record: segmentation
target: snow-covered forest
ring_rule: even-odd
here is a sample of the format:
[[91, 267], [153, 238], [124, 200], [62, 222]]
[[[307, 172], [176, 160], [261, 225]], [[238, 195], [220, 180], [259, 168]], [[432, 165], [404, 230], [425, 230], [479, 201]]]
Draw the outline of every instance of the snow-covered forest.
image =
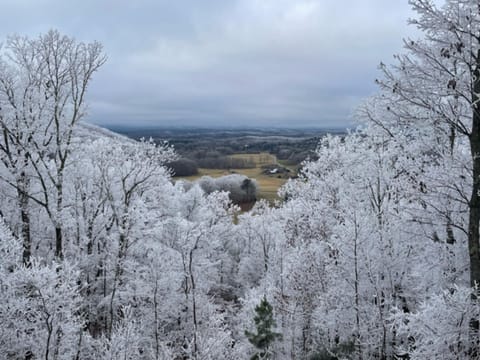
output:
[[100, 43], [82, 43], [52, 30], [38, 38], [8, 37], [0, 53], [0, 352], [1, 359], [350, 359], [480, 359], [478, 284], [480, 280], [480, 29], [480, 8], [477, 0], [449, 0], [440, 8], [428, 0], [411, 0], [418, 17], [411, 23], [420, 29], [419, 39], [405, 40], [405, 46], [392, 65], [381, 64], [377, 92], [356, 111], [359, 128], [345, 137], [328, 136], [317, 147], [318, 160], [305, 163], [301, 178], [289, 181], [280, 191], [285, 200], [274, 207], [260, 200], [250, 212], [239, 215], [226, 192], [205, 192], [198, 184], [188, 187], [171, 181], [171, 174], [164, 165], [176, 158], [174, 148], [145, 141], [137, 142], [82, 123], [87, 109], [85, 97], [89, 84], [106, 59]]

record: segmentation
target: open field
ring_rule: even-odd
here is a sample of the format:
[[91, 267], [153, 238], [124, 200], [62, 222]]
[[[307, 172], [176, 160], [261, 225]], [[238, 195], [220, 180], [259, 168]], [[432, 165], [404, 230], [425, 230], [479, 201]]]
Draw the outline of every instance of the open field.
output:
[[243, 159], [249, 162], [255, 163], [256, 167], [260, 167], [264, 165], [276, 164], [277, 162], [277, 158], [276, 156], [269, 153], [262, 152], [262, 153], [251, 154], [247, 153], [243, 154], [235, 154], [228, 156], [232, 158]]
[[257, 195], [258, 199], [265, 199], [271, 202], [279, 199], [277, 193], [278, 189], [288, 180], [285, 178], [280, 178], [275, 175], [271, 175], [263, 174], [261, 166], [277, 163], [276, 156], [266, 153], [262, 153], [258, 154], [235, 154], [231, 157], [244, 158], [256, 163], [256, 168], [244, 169], [238, 169], [224, 170], [199, 168], [199, 174], [193, 176], [181, 177], [183, 179], [191, 181], [197, 180], [203, 176], [210, 176], [215, 178], [235, 173], [241, 174], [256, 180], [259, 188]]

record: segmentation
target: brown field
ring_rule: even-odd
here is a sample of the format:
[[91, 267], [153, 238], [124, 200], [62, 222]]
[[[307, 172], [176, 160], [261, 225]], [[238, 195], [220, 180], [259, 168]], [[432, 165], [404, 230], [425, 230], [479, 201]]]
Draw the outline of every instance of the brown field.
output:
[[271, 202], [275, 200], [279, 200], [277, 193], [278, 189], [288, 180], [284, 178], [278, 178], [277, 175], [267, 175], [262, 173], [261, 165], [277, 164], [276, 156], [266, 153], [260, 153], [258, 154], [235, 154], [231, 157], [244, 158], [255, 163], [257, 167], [249, 169], [233, 169], [229, 170], [209, 169], [201, 168], [198, 175], [186, 177], [182, 179], [193, 181], [198, 179], [203, 176], [219, 177], [235, 173], [241, 174], [253, 179], [256, 179], [259, 189], [257, 194], [259, 199], [265, 199]]
[[276, 156], [268, 153], [260, 153], [256, 154], [234, 154], [229, 157], [236, 158], [238, 158], [247, 160], [247, 161], [255, 163], [257, 167], [260, 167], [264, 165], [276, 164], [277, 160]]

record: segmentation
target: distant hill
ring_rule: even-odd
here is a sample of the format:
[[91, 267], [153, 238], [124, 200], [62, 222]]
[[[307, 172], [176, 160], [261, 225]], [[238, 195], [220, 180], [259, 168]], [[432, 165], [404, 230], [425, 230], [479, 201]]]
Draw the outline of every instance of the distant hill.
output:
[[76, 127], [74, 133], [77, 138], [82, 139], [92, 139], [92, 140], [103, 137], [120, 140], [120, 141], [131, 142], [135, 140], [123, 134], [121, 134], [100, 126], [84, 122], [80, 122]]

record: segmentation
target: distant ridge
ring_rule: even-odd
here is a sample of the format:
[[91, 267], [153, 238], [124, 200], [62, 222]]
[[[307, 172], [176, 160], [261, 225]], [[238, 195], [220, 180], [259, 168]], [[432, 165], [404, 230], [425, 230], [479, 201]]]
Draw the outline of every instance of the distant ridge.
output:
[[125, 135], [118, 133], [106, 128], [96, 125], [88, 123], [82, 121], [79, 123], [74, 132], [75, 136], [81, 139], [89, 139], [93, 140], [104, 137], [114, 139], [125, 142], [135, 142], [131, 138]]

